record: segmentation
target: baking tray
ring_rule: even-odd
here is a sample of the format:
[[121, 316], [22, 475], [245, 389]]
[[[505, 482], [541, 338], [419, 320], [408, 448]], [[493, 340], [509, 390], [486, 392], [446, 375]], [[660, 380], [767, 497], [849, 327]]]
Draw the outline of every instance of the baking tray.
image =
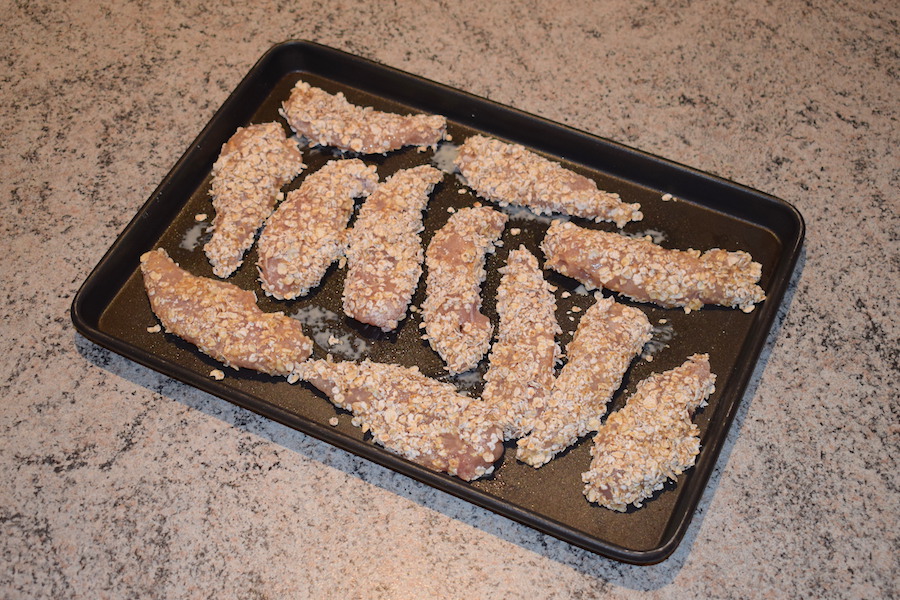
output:
[[[803, 218], [791, 205], [777, 198], [663, 159], [344, 52], [307, 42], [291, 41], [272, 47], [243, 79], [86, 279], [73, 301], [71, 316], [78, 331], [91, 341], [160, 372], [456, 496], [600, 555], [639, 565], [662, 561], [678, 546], [693, 515], [773, 323], [799, 254], [804, 234]], [[201, 248], [213, 211], [208, 194], [211, 168], [223, 144], [239, 126], [281, 119], [277, 110], [298, 78], [331, 92], [343, 91], [351, 102], [396, 112], [425, 112], [446, 115], [453, 145], [478, 132], [522, 144], [596, 180], [600, 188], [619, 193], [628, 202], [641, 202], [645, 220], [625, 226], [625, 233], [653, 235], [669, 248], [748, 250], [764, 267], [761, 283], [769, 298], [749, 314], [711, 306], [688, 314], [639, 304], [656, 327], [650, 357], [633, 363], [609, 409], [618, 410], [641, 379], [680, 364], [693, 352], [708, 352], [718, 385], [707, 406], [695, 415], [703, 444], [695, 466], [643, 505], [620, 514], [586, 502], [579, 475], [589, 467], [589, 437], [537, 471], [515, 460], [514, 443], [510, 443], [493, 476], [470, 483], [429, 470], [377, 447], [341, 412], [310, 386], [260, 374], [227, 369], [171, 334], [147, 332], [156, 321], [144, 292], [138, 266], [141, 253], [162, 246], [182, 266], [197, 275], [213, 276]], [[486, 360], [476, 372], [449, 378], [436, 354], [420, 338], [420, 315], [412, 312], [396, 332], [385, 334], [341, 316], [342, 269], [332, 266], [320, 287], [304, 299], [282, 303], [258, 293], [263, 311], [282, 310], [301, 319], [316, 342], [314, 357], [371, 358], [376, 361], [419, 366], [423, 373], [454, 383], [465, 393], [480, 395]], [[542, 259], [539, 244], [550, 221], [523, 210], [508, 210], [511, 217], [497, 252], [488, 258], [483, 310], [497, 324], [494, 297], [508, 250], [523, 244]], [[451, 210], [477, 202], [458, 176], [448, 174], [435, 190], [425, 217], [424, 244], [447, 219]], [[581, 311], [595, 301], [574, 281], [549, 271], [544, 274], [557, 289], [558, 318], [564, 330], [559, 343], [568, 343]], [[383, 179], [400, 168], [442, 161], [451, 144], [435, 152], [408, 149], [366, 158]], [[258, 292], [253, 249], [230, 282]], [[336, 156], [329, 149], [305, 149], [306, 175]], [[412, 302], [420, 307], [424, 292], [424, 276]], [[218, 367], [227, 372], [224, 380], [214, 380], [209, 373]], [[572, 219], [580, 224], [610, 230], [614, 227]], [[300, 185], [303, 175], [286, 188]]]

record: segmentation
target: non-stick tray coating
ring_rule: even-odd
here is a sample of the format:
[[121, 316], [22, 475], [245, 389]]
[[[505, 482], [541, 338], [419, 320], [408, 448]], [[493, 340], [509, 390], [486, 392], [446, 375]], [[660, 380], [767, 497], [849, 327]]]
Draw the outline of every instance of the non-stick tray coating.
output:
[[[272, 47], [249, 72], [88, 277], [72, 304], [73, 323], [88, 339], [161, 372], [457, 496], [599, 554], [627, 562], [647, 564], [663, 560], [677, 547], [695, 510], [783, 298], [801, 247], [805, 225], [797, 211], [782, 200], [665, 160], [333, 49], [306, 42], [289, 42]], [[226, 368], [170, 334], [147, 332], [157, 322], [146, 297], [138, 267], [141, 253], [162, 246], [183, 267], [197, 275], [213, 276], [202, 250], [204, 227], [214, 214], [208, 194], [211, 168], [223, 144], [239, 126], [281, 119], [277, 110], [298, 78], [331, 92], [343, 91], [351, 102], [394, 112], [422, 112], [446, 115], [453, 145], [478, 132], [528, 146], [597, 181], [600, 188], [619, 193], [626, 202], [641, 202], [645, 220], [626, 225], [624, 233], [654, 235], [668, 248], [748, 250], [763, 267], [762, 285], [769, 298], [750, 313], [710, 306], [690, 314], [639, 304], [656, 328], [652, 360], [635, 360], [609, 409], [617, 410], [642, 378], [677, 366], [694, 352], [708, 352], [718, 389], [695, 417], [701, 432], [701, 451], [695, 466], [636, 510], [618, 513], [588, 503], [582, 493], [581, 473], [588, 469], [590, 437], [538, 470], [516, 461], [513, 442], [492, 477], [469, 483], [431, 471], [396, 456], [375, 445], [321, 394], [302, 382], [291, 386], [284, 379]], [[420, 338], [420, 315], [412, 312], [396, 332], [385, 334], [342, 316], [341, 298], [344, 270], [333, 265], [320, 288], [301, 300], [282, 302], [266, 297], [258, 287], [254, 248], [230, 282], [257, 292], [262, 310], [298, 315], [317, 344], [313, 357], [360, 358], [419, 367], [425, 374], [453, 382], [472, 395], [480, 394], [486, 359], [476, 373], [449, 379], [437, 355]], [[494, 296], [508, 251], [524, 244], [542, 261], [539, 244], [551, 220], [509, 209], [510, 219], [497, 252], [488, 258], [483, 311], [497, 324]], [[479, 201], [458, 177], [449, 173], [435, 189], [425, 216], [425, 245], [454, 209]], [[556, 290], [562, 347], [570, 340], [579, 316], [594, 300], [574, 281], [545, 270]], [[402, 168], [439, 162], [441, 157], [412, 148], [362, 159], [376, 165], [381, 180]], [[286, 189], [296, 188], [305, 176], [336, 156], [328, 149], [303, 149], [307, 170]], [[412, 303], [420, 307], [424, 296], [424, 276]], [[613, 231], [614, 226], [573, 219], [579, 224]], [[226, 372], [221, 382], [209, 377], [213, 368]], [[338, 426], [328, 424], [337, 415]]]

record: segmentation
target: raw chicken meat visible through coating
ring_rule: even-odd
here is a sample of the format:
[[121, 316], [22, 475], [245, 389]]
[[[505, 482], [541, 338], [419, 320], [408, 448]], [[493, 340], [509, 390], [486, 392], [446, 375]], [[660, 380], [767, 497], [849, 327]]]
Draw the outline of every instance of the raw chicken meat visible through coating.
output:
[[312, 352], [312, 341], [304, 335], [300, 322], [281, 313], [265, 313], [258, 308], [255, 295], [230, 283], [193, 275], [182, 269], [161, 249], [145, 253], [141, 258], [141, 269], [151, 308], [167, 331], [198, 347], [201, 351], [233, 368], [243, 367], [274, 375], [289, 375], [297, 365], [307, 360]]
[[541, 245], [546, 257], [545, 267], [582, 282], [589, 288], [606, 288], [640, 302], [651, 302], [666, 308], [683, 307], [686, 312], [700, 309], [705, 303], [739, 308], [745, 312], [752, 311], [756, 303], [765, 300], [765, 293], [757, 284], [761, 275], [761, 266], [746, 252], [714, 249], [703, 252], [664, 249], [647, 239], [635, 239], [613, 233], [582, 228], [571, 223], [558, 221], [551, 224]]
[[555, 316], [556, 305], [554, 296], [540, 269], [536, 258], [523, 246], [510, 252], [505, 267], [501, 268], [502, 278], [497, 292], [498, 334], [491, 350], [482, 398], [504, 430], [505, 440], [519, 438], [531, 431], [546, 402], [554, 381], [554, 367], [560, 352], [554, 337], [561, 332]]
[[315, 360], [300, 365], [295, 373], [326, 394], [334, 404], [353, 413], [352, 423], [372, 435], [375, 442], [413, 462], [469, 481], [490, 474], [503, 451], [502, 433], [492, 422], [480, 401], [458, 394], [454, 386], [424, 376], [417, 369], [365, 361], [361, 363]]
[[558, 163], [542, 157], [519, 145], [506, 143], [483, 136], [472, 136], [460, 148], [455, 163], [468, 183], [480, 196], [503, 206], [510, 204], [528, 207], [537, 214], [549, 214], [554, 212], [601, 221], [612, 221], [622, 228], [627, 222], [642, 220], [640, 205], [624, 203], [617, 194], [599, 190], [596, 182], [563, 167]]
[[349, 244], [346, 252], [348, 267], [343, 293], [343, 305], [345, 314], [359, 321], [388, 331], [396, 328], [405, 315], [422, 273], [423, 253], [420, 236], [423, 229], [422, 214], [433, 188], [443, 177], [443, 171], [424, 165], [397, 172], [381, 185], [365, 202], [348, 237]]
[[331, 146], [346, 151], [352, 151], [364, 154], [383, 153], [410, 145], [419, 146], [434, 146], [444, 138], [446, 131], [446, 119], [438, 115], [402, 115], [375, 110], [371, 107], [360, 107], [347, 101], [341, 91], [333, 95], [299, 80], [283, 105], [281, 113], [295, 132], [309, 140], [311, 145]]
[[307, 294], [310, 289], [318, 285], [330, 265], [342, 255], [345, 245], [346, 227], [354, 208], [354, 198], [368, 196], [378, 185], [378, 177], [374, 166], [367, 166], [358, 159], [328, 161], [321, 169], [308, 175], [299, 188], [291, 192], [268, 220], [258, 242], [258, 264], [262, 288], [268, 294], [278, 299], [292, 299]]
[[256, 233], [273, 211], [282, 186], [289, 182], [305, 168], [300, 151], [295, 142], [286, 138], [283, 128], [277, 123], [265, 123], [239, 128], [224, 146], [212, 170], [211, 197], [216, 212], [212, 225], [213, 235], [204, 248], [215, 275], [224, 278], [230, 276], [242, 263], [245, 252], [252, 246]]
[[432, 347], [442, 358], [451, 374], [462, 373], [475, 367], [488, 350], [493, 331], [490, 320], [479, 311], [482, 305], [481, 285], [486, 276], [485, 257], [488, 252], [493, 252], [508, 219], [506, 215], [485, 207], [461, 209], [452, 215], [445, 226], [434, 235], [426, 252], [426, 263], [428, 270], [426, 281], [426, 297], [422, 307], [423, 321], [428, 341]]
[[641, 310], [616, 303], [612, 298], [600, 298], [583, 314], [573, 338], [566, 348], [568, 361], [556, 379], [545, 409], [540, 413], [530, 434], [518, 441], [517, 458], [537, 469], [585, 435], [598, 429], [602, 417], [606, 414], [608, 402], [621, 384], [623, 375], [633, 360], [651, 338], [651, 324]]
[[683, 365], [660, 374], [655, 374], [638, 384], [636, 391], [628, 400], [624, 408], [610, 415], [598, 431], [591, 449], [592, 460], [589, 471], [583, 473], [584, 492], [588, 500], [617, 511], [625, 511], [630, 503], [640, 508], [643, 501], [694, 464], [700, 445], [699, 429], [691, 420], [694, 410], [703, 405], [714, 389], [715, 375], [711, 374], [708, 355], [692, 355]]

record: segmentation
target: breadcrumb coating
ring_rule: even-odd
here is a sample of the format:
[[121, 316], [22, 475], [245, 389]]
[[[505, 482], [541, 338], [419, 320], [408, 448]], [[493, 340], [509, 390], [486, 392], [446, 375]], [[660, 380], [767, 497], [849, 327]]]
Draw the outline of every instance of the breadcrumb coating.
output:
[[487, 252], [493, 252], [508, 219], [506, 215], [485, 207], [463, 208], [451, 215], [447, 223], [433, 237], [426, 252], [426, 263], [428, 270], [426, 281], [426, 298], [422, 306], [423, 321], [427, 339], [432, 347], [442, 357], [450, 374], [462, 373], [475, 367], [488, 350], [493, 331], [490, 320], [479, 311], [482, 305], [481, 286], [486, 276], [485, 259]]
[[582, 316], [572, 340], [566, 350], [568, 361], [555, 381], [545, 409], [539, 415], [530, 434], [518, 441], [517, 459], [537, 468], [548, 462], [556, 455], [575, 443], [579, 438], [597, 430], [607, 409], [607, 404], [621, 384], [623, 375], [633, 360], [652, 336], [652, 325], [641, 310], [617, 303], [611, 298], [600, 298]]
[[421, 465], [470, 481], [490, 474], [503, 451], [502, 433], [493, 423], [480, 401], [459, 394], [453, 385], [429, 378], [421, 374], [416, 367], [409, 368], [366, 360], [361, 363], [314, 360], [298, 366], [296, 373], [329, 396], [332, 403], [353, 413], [352, 423], [372, 435], [375, 442], [389, 450]]
[[258, 242], [258, 265], [262, 289], [268, 294], [278, 299], [291, 299], [306, 295], [311, 288], [317, 287], [329, 266], [343, 254], [345, 245], [346, 227], [354, 208], [354, 198], [367, 196], [374, 191], [378, 183], [378, 177], [374, 166], [367, 166], [358, 159], [328, 161], [321, 169], [308, 175], [299, 188], [291, 192], [268, 220]]
[[370, 107], [362, 107], [349, 103], [341, 92], [332, 95], [303, 81], [298, 81], [282, 108], [281, 113], [295, 132], [309, 140], [311, 145], [331, 146], [343, 150], [365, 154], [384, 153], [407, 146], [436, 146], [446, 135], [446, 119], [438, 115], [402, 115], [378, 111]]
[[239, 129], [223, 147], [219, 157], [213, 167], [210, 193], [216, 214], [212, 223], [212, 236], [204, 249], [216, 275], [223, 278], [230, 276], [242, 263], [245, 252], [252, 246], [256, 233], [273, 211], [281, 187], [292, 180], [305, 168], [300, 150], [294, 141], [287, 139], [281, 125], [275, 122], [252, 125]]
[[502, 277], [497, 294], [497, 310], [499, 321], [497, 338], [491, 349], [489, 367], [484, 377], [485, 383], [482, 398], [502, 428], [506, 440], [519, 438], [531, 431], [546, 402], [554, 382], [554, 366], [561, 353], [554, 337], [562, 331], [555, 318], [556, 302], [549, 284], [545, 281], [536, 258], [524, 247], [510, 251], [505, 267], [501, 268]]
[[706, 303], [738, 308], [751, 313], [756, 303], [765, 300], [765, 293], [757, 284], [761, 276], [761, 267], [747, 252], [712, 249], [705, 252], [664, 249], [646, 238], [636, 239], [613, 233], [582, 228], [568, 222], [554, 221], [548, 230], [541, 246], [546, 258], [545, 266], [584, 283], [589, 289], [604, 288], [620, 293], [638, 302], [651, 302], [666, 308], [681, 307], [687, 312], [700, 309]]
[[467, 139], [460, 148], [455, 163], [468, 183], [480, 196], [503, 206], [510, 204], [528, 207], [537, 214], [559, 213], [601, 221], [612, 221], [620, 228], [628, 222], [641, 220], [640, 204], [625, 204], [617, 194], [599, 190], [593, 180], [564, 168], [560, 164], [542, 157], [517, 144], [508, 144], [492, 138], [477, 135]]
[[426, 206], [434, 186], [443, 179], [443, 172], [426, 165], [399, 171], [378, 187], [361, 208], [357, 219], [348, 236], [349, 244], [346, 253], [348, 268], [343, 291], [343, 306], [345, 314], [361, 322], [389, 331], [396, 328], [405, 315], [422, 273], [423, 251], [420, 236], [423, 226], [422, 212]]
[[288, 376], [297, 365], [307, 360], [312, 352], [312, 341], [304, 335], [300, 322], [281, 313], [266, 313], [257, 308], [255, 295], [230, 283], [192, 275], [178, 266], [162, 248], [145, 253], [141, 258], [141, 269], [151, 308], [167, 331], [193, 344], [206, 354], [234, 369], [243, 367], [274, 375]]
[[589, 501], [617, 511], [625, 511], [630, 504], [639, 507], [669, 480], [673, 480], [694, 464], [700, 445], [699, 428], [690, 420], [694, 411], [704, 404], [714, 389], [716, 377], [710, 370], [708, 354], [695, 354], [679, 367], [650, 377], [640, 383], [624, 408], [610, 415], [598, 431], [591, 449], [592, 460], [589, 470], [583, 474], [584, 492]]

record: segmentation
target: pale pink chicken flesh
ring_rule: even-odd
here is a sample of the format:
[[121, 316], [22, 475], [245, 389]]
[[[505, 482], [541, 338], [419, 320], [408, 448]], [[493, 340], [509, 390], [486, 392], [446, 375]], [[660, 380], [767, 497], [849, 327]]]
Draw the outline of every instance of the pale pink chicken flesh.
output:
[[353, 424], [372, 434], [374, 441], [387, 449], [423, 466], [450, 474], [468, 481], [490, 474], [503, 451], [502, 432], [491, 421], [480, 401], [458, 394], [454, 386], [424, 376], [417, 369], [365, 361], [361, 363], [346, 362], [336, 363], [320, 360], [306, 362], [298, 368], [297, 374], [325, 393], [334, 404], [353, 413]]
[[554, 381], [554, 367], [560, 353], [554, 337], [561, 332], [555, 316], [556, 304], [552, 290], [544, 279], [536, 258], [523, 247], [510, 252], [506, 266], [501, 269], [502, 276], [497, 295], [497, 312], [499, 316], [498, 334], [491, 351], [482, 399], [490, 408], [504, 431], [505, 440], [519, 438], [530, 432], [543, 410]]
[[319, 284], [330, 265], [342, 255], [345, 247], [346, 227], [354, 208], [354, 198], [369, 196], [377, 187], [378, 177], [374, 166], [367, 166], [358, 159], [330, 161], [314, 173], [309, 174], [298, 189], [292, 191], [268, 220], [258, 242], [258, 265], [262, 289], [268, 294], [278, 299], [292, 299], [303, 296]]
[[756, 303], [765, 300], [765, 294], [757, 284], [761, 275], [761, 267], [747, 252], [713, 249], [706, 252], [665, 249], [646, 239], [636, 239], [613, 233], [582, 228], [568, 222], [553, 222], [549, 228], [541, 246], [547, 258], [545, 267], [582, 282], [589, 288], [606, 288], [640, 302], [650, 302], [667, 308], [682, 307], [687, 311], [700, 309], [705, 303], [741, 308], [746, 313], [752, 311]]
[[715, 375], [710, 372], [709, 357], [704, 354], [692, 356], [681, 366], [663, 373], [655, 374], [638, 384], [636, 391], [627, 401], [625, 407], [609, 416], [593, 440], [591, 468], [583, 474], [584, 492], [589, 500], [614, 510], [625, 511], [630, 503], [637, 507], [663, 487], [666, 481], [675, 478], [694, 464], [700, 445], [699, 429], [691, 420], [694, 410], [703, 405], [714, 389]]
[[485, 207], [461, 209], [452, 215], [445, 226], [434, 235], [426, 252], [428, 275], [426, 279], [426, 298], [422, 306], [423, 320], [428, 341], [432, 347], [442, 358], [451, 373], [462, 373], [475, 367], [488, 350], [493, 329], [489, 319], [481, 313], [481, 285], [485, 278], [485, 257], [488, 252], [493, 252], [508, 219], [506, 215]]
[[370, 107], [362, 107], [349, 103], [341, 92], [333, 95], [300, 80], [293, 89], [289, 98], [283, 103], [282, 114], [294, 131], [309, 140], [310, 145], [322, 145], [365, 154], [384, 153], [407, 146], [434, 146], [443, 139], [446, 133], [446, 119], [442, 116], [421, 114], [403, 115], [378, 111]]
[[611, 221], [622, 227], [628, 222], [643, 219], [639, 204], [624, 203], [617, 194], [599, 190], [595, 181], [565, 168], [561, 164], [547, 159], [518, 145], [483, 136], [471, 136], [460, 147], [455, 163], [468, 184], [482, 197], [503, 206], [510, 204], [527, 207], [538, 214], [559, 213], [602, 221]]
[[544, 409], [536, 419], [531, 433], [518, 441], [517, 458], [536, 468], [542, 465], [592, 431], [596, 431], [607, 409], [607, 404], [621, 384], [623, 375], [633, 360], [651, 338], [651, 326], [643, 311], [617, 303], [611, 298], [600, 298], [583, 314], [573, 338], [566, 349], [568, 361], [556, 379]]
[[245, 252], [252, 246], [256, 233], [273, 211], [282, 186], [289, 182], [305, 168], [300, 151], [295, 142], [286, 138], [283, 128], [279, 123], [263, 123], [240, 128], [224, 146], [213, 168], [210, 193], [216, 214], [212, 223], [212, 236], [204, 249], [217, 277], [229, 277], [242, 263]]
[[255, 295], [230, 283], [192, 275], [173, 262], [162, 248], [146, 253], [141, 257], [141, 270], [152, 309], [166, 330], [193, 344], [205, 353], [228, 366], [236, 368], [243, 367], [274, 375], [289, 375], [296, 366], [309, 358], [312, 350], [312, 342], [303, 332], [300, 322], [281, 313], [265, 313], [258, 308]]
[[359, 321], [388, 331], [396, 328], [404, 317], [421, 276], [424, 255], [419, 234], [423, 230], [422, 211], [426, 208], [432, 188], [443, 179], [443, 172], [425, 165], [399, 171], [379, 186], [363, 205], [354, 226], [348, 235], [347, 262], [348, 270], [345, 278], [342, 301], [345, 314]]

